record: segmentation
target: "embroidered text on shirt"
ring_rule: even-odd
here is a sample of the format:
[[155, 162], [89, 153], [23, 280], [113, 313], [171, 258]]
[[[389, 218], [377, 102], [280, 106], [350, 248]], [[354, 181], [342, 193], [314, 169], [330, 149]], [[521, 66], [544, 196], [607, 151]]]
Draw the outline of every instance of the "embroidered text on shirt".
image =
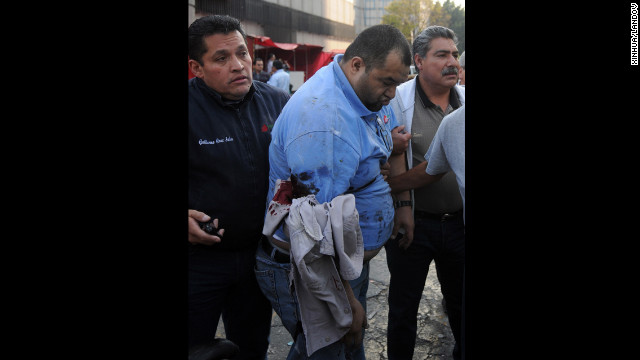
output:
[[206, 140], [200, 139], [199, 141], [199, 145], [215, 144], [225, 142], [230, 142], [235, 140], [231, 137], [225, 137], [225, 139], [220, 139], [216, 138], [215, 140]]

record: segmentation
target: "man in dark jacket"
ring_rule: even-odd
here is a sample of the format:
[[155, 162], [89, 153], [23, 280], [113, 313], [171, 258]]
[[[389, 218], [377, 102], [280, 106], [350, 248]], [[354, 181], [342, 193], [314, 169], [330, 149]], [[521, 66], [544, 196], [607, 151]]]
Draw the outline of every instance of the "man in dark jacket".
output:
[[252, 71], [253, 80], [260, 81], [266, 83], [270, 78], [270, 74], [265, 71], [264, 70], [264, 65], [263, 61], [260, 57], [256, 57], [253, 61], [253, 73]]
[[238, 345], [240, 349], [237, 359], [264, 359], [267, 352], [272, 310], [257, 284], [254, 271], [256, 246], [261, 236], [268, 188], [268, 149], [271, 138], [270, 130], [289, 97], [287, 93], [258, 81], [252, 81], [252, 63], [247, 47], [245, 34], [238, 20], [228, 16], [212, 15], [195, 20], [189, 28], [189, 66], [195, 77], [189, 80], [189, 123], [188, 127], [189, 167], [188, 214], [189, 268], [188, 292], [189, 310], [189, 348], [214, 339], [220, 315], [224, 324], [226, 337]]

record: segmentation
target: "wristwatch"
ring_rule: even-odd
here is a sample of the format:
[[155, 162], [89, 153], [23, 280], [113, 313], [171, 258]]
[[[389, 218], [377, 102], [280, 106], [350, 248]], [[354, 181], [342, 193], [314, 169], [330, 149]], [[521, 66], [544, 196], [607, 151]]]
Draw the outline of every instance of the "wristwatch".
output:
[[394, 204], [394, 208], [397, 208], [405, 206], [412, 206], [412, 202], [410, 201], [395, 201]]

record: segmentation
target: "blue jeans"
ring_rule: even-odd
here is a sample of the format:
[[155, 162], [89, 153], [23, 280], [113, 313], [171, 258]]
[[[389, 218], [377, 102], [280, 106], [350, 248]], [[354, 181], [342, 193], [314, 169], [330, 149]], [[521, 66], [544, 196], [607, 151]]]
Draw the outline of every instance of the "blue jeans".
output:
[[264, 294], [269, 300], [273, 309], [277, 313], [281, 320], [283, 325], [291, 335], [294, 341], [286, 360], [305, 360], [309, 359], [314, 360], [345, 360], [345, 352], [343, 343], [339, 341], [322, 348], [313, 353], [311, 357], [306, 354], [306, 342], [302, 327], [300, 320], [300, 310], [297, 298], [294, 290], [289, 287], [289, 274], [291, 270], [291, 263], [278, 263], [259, 246], [256, 255], [256, 268], [255, 272], [258, 283]]
[[462, 298], [463, 296], [462, 305], [462, 313], [461, 315], [462, 321], [460, 333], [460, 337], [461, 341], [460, 342], [461, 346], [460, 347], [461, 359], [464, 360], [466, 359], [466, 298], [465, 294], [466, 282], [466, 267], [463, 273], [463, 291]]
[[[367, 309], [366, 304], [366, 295], [368, 290], [369, 280], [369, 276], [370, 262], [368, 261], [363, 264], [363, 268], [360, 276], [356, 279], [349, 281], [350, 284], [355, 296], [362, 305], [366, 314]], [[364, 341], [365, 330], [363, 327], [362, 332], [362, 343], [359, 348], [347, 351], [346, 358], [348, 360], [365, 360]]]
[[240, 352], [234, 359], [247, 359], [264, 360], [268, 349], [272, 310], [268, 300], [264, 296], [258, 286], [254, 272], [255, 252], [215, 252], [203, 245], [189, 245], [188, 271], [188, 337], [189, 347], [214, 339], [219, 319], [222, 316], [226, 337], [239, 346]]
[[387, 351], [389, 360], [404, 359], [411, 359], [414, 351], [417, 327], [417, 313], [431, 261], [435, 261], [437, 275], [446, 304], [450, 326], [456, 342], [453, 355], [455, 359], [459, 359], [460, 352], [459, 348], [462, 319], [462, 300], [465, 248], [465, 238], [463, 216], [444, 221], [415, 217], [414, 241], [406, 251], [398, 246], [399, 237], [393, 240], [389, 240], [385, 246], [390, 274]]

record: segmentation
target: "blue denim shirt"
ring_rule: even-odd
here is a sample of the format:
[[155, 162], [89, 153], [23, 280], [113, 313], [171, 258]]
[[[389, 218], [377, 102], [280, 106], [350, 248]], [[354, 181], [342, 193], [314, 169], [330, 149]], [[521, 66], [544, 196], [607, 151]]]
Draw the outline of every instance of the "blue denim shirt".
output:
[[[272, 131], [272, 139], [269, 150], [270, 171], [267, 204], [273, 198], [276, 179], [291, 179], [299, 185], [294, 191], [294, 197], [314, 194], [320, 203], [329, 202], [338, 195], [354, 191], [365, 250], [379, 249], [386, 242], [392, 232], [394, 212], [390, 189], [380, 172], [380, 166], [388, 160], [393, 146], [390, 131], [398, 125], [389, 104], [376, 113], [368, 110], [358, 98], [339, 65], [342, 55], [337, 55], [332, 63], [322, 68], [300, 87], [291, 98], [276, 121]], [[288, 241], [280, 228], [274, 236], [283, 240]]]

